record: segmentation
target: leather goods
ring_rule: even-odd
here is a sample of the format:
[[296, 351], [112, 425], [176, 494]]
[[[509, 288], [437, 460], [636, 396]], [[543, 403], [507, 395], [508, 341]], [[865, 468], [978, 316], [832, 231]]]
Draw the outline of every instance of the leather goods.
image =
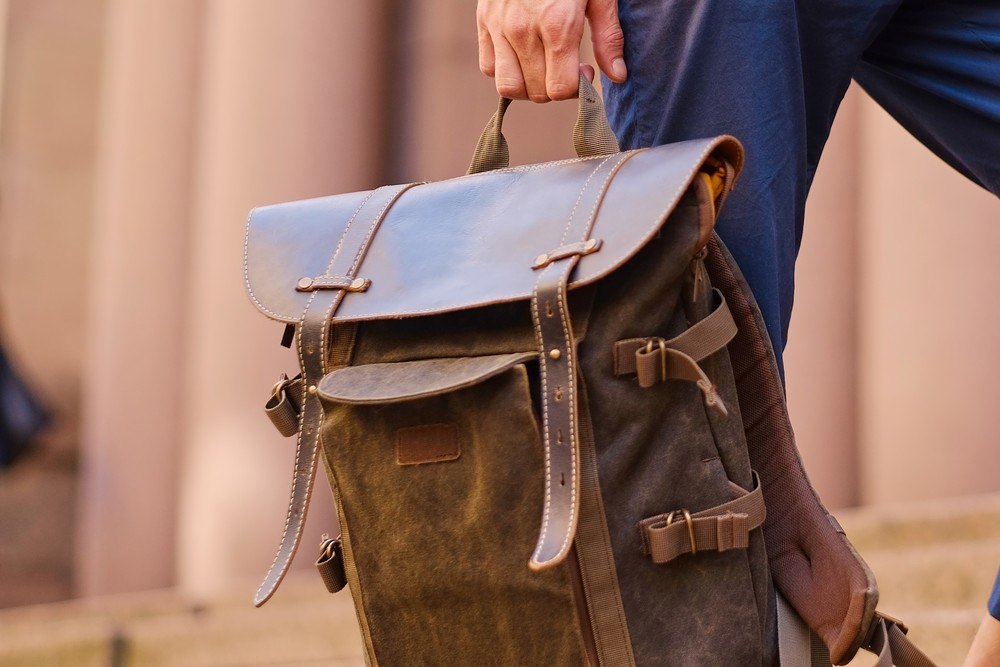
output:
[[301, 371], [274, 384], [265, 411], [280, 433], [297, 438], [291, 499], [278, 552], [254, 600], [260, 606], [274, 594], [298, 547], [315, 476], [321, 462], [334, 490], [341, 529], [339, 539], [324, 538], [317, 567], [331, 593], [348, 585], [355, 602], [369, 664], [733, 665], [847, 663], [861, 647], [878, 654], [880, 665], [932, 665], [908, 640], [903, 624], [876, 612], [877, 588], [871, 573], [816, 496], [802, 468], [787, 417], [781, 382], [760, 314], [739, 269], [712, 230], [716, 216], [743, 165], [742, 147], [732, 136], [619, 152], [595, 89], [581, 76], [574, 159], [511, 168], [502, 123], [511, 101], [503, 99], [482, 134], [467, 175], [438, 183], [410, 184], [262, 207], [251, 212], [244, 245], [246, 290], [257, 308], [292, 331]]

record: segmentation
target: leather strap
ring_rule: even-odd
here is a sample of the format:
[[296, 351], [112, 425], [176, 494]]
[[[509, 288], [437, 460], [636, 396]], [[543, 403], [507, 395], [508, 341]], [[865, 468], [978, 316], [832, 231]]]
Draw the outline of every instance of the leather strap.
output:
[[299, 429], [299, 414], [303, 399], [304, 388], [301, 375], [290, 379], [283, 373], [272, 389], [271, 395], [265, 405], [265, 413], [282, 436], [289, 437], [296, 434]]
[[[324, 289], [312, 292], [299, 322], [297, 349], [305, 391], [301, 408], [292, 487], [287, 516], [281, 540], [273, 562], [254, 597], [254, 605], [260, 607], [271, 597], [284, 577], [299, 546], [316, 472], [319, 449], [319, 430], [322, 417], [322, 408], [315, 387], [328, 370], [328, 361], [331, 319], [346, 293], [344, 289]], [[373, 191], [365, 198], [346, 225], [324, 275], [354, 278], [374, 235], [389, 209], [401, 194], [416, 184], [383, 187]]]
[[[724, 297], [719, 290], [713, 289], [713, 296], [716, 305], [711, 313], [674, 338], [663, 341], [665, 347], [685, 354], [697, 362], [726, 347], [737, 333], [737, 326]], [[646, 347], [651, 339], [647, 337], [624, 339], [616, 342], [613, 347], [613, 371], [616, 376], [627, 375], [637, 372], [637, 354]]]
[[735, 548], [746, 548], [749, 543], [749, 533], [762, 525], [767, 516], [758, 476], [753, 472], [754, 489], [748, 493], [733, 484], [743, 494], [737, 498], [718, 506], [693, 514], [680, 510], [643, 519], [639, 524], [645, 550], [654, 563], [661, 564], [669, 562], [680, 555], [702, 551], [724, 551]]
[[[579, 260], [579, 254], [572, 254], [556, 260], [539, 269], [531, 300], [532, 317], [539, 351], [545, 463], [545, 492], [541, 531], [528, 566], [535, 571], [542, 570], [563, 562], [569, 552], [576, 531], [579, 509], [579, 447], [577, 389], [576, 348], [567, 300], [568, 279]], [[596, 166], [585, 183], [570, 214], [559, 246], [588, 239], [602, 199], [617, 170], [638, 151], [608, 156]]]

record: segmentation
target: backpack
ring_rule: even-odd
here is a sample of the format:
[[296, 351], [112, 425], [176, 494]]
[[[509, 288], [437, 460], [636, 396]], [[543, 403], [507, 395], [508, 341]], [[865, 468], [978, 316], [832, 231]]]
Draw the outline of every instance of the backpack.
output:
[[286, 326], [284, 344], [295, 347], [302, 372], [276, 382], [265, 409], [280, 433], [298, 438], [289, 511], [277, 555], [254, 599], [258, 607], [272, 597], [298, 547], [316, 471], [322, 461], [336, 498], [341, 536], [324, 540], [317, 565], [329, 590], [351, 588], [370, 665], [815, 665], [847, 663], [861, 647], [880, 655], [878, 665], [933, 665], [908, 641], [903, 623], [875, 611], [878, 595], [873, 575], [818, 499], [802, 468], [789, 423], [781, 380], [760, 312], [737, 266], [712, 226], [743, 164], [738, 140], [725, 136], [620, 152], [595, 89], [581, 76], [574, 159], [511, 168], [501, 123], [510, 101], [503, 99], [483, 133], [467, 175], [442, 182], [404, 185], [257, 208], [249, 216], [244, 247], [246, 288], [257, 309]]

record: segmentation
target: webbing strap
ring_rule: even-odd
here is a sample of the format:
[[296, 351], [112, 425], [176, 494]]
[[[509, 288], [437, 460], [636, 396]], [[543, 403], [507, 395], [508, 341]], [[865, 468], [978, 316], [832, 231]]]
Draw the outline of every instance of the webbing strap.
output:
[[760, 527], [767, 516], [758, 476], [753, 472], [754, 489], [748, 492], [733, 484], [733, 488], [742, 494], [732, 501], [692, 514], [684, 510], [677, 510], [647, 518], [639, 522], [644, 548], [654, 563], [661, 564], [669, 562], [680, 555], [702, 551], [723, 551], [735, 548], [748, 548], [750, 531]]
[[914, 645], [906, 635], [908, 628], [898, 620], [876, 612], [875, 622], [869, 637], [861, 647], [878, 656], [875, 667], [935, 667], [935, 663]]
[[[319, 452], [319, 432], [323, 411], [315, 387], [330, 366], [346, 363], [346, 359], [329, 348], [331, 319], [345, 296], [344, 288], [313, 291], [299, 322], [297, 349], [305, 391], [299, 413], [299, 424], [292, 485], [288, 510], [280, 544], [274, 559], [254, 598], [255, 607], [263, 605], [274, 593], [286, 574], [300, 543], [316, 472]], [[361, 204], [346, 225], [324, 275], [355, 277], [376, 230], [390, 207], [402, 193], [415, 184], [388, 186], [372, 191]]]
[[805, 623], [779, 592], [776, 592], [779, 663], [782, 667], [832, 667], [828, 650], [818, 635], [811, 631]]
[[576, 543], [576, 551], [599, 664], [592, 667], [635, 667], [635, 660], [619, 587], [612, 545], [601, 496], [596, 449], [592, 429], [592, 424], [584, 381], [581, 375], [580, 382], [580, 514]]
[[[695, 361], [700, 361], [727, 346], [737, 333], [737, 327], [724, 296], [718, 289], [713, 290], [715, 306], [711, 313], [674, 338], [664, 341], [664, 347], [686, 354]], [[648, 345], [650, 338], [627, 338], [616, 342], [613, 347], [613, 371], [616, 376], [637, 373], [637, 353]]]
[[[609, 155], [619, 152], [620, 148], [616, 138], [609, 125], [603, 104], [592, 83], [581, 73], [579, 80], [579, 89], [578, 100], [579, 108], [577, 120], [573, 130], [573, 142], [577, 155], [582, 158]], [[509, 167], [509, 150], [507, 142], [502, 132], [502, 127], [504, 116], [512, 100], [505, 98], [500, 98], [497, 110], [485, 127], [477, 144], [472, 161], [467, 173], [472, 174]]]

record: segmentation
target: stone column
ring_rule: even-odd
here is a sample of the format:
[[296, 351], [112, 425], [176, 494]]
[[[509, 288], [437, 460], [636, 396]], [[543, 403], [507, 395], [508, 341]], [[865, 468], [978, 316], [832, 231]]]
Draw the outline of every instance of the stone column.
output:
[[1000, 388], [996, 375], [1000, 367], [1000, 307], [995, 293], [1000, 282], [1000, 202], [992, 195], [972, 184], [921, 146], [874, 104], [867, 104], [861, 115], [862, 159], [866, 175], [862, 195], [860, 290], [860, 431], [863, 501], [867, 503], [901, 502], [999, 490], [1000, 451], [996, 425]]
[[856, 399], [857, 264], [858, 190], [860, 185], [858, 136], [860, 91], [851, 90], [841, 106], [808, 200], [803, 243], [797, 262], [795, 303], [785, 358], [787, 389], [790, 414], [805, 467], [824, 502], [833, 508], [857, 504]]
[[169, 586], [174, 582], [174, 554], [179, 446], [179, 413], [184, 386], [181, 365], [184, 343], [186, 265], [191, 186], [191, 168], [201, 4], [198, 0], [175, 0], [168, 3], [113, 0], [108, 5], [102, 108], [99, 129], [98, 173], [85, 360], [77, 560], [78, 594], [105, 594]]
[[[180, 509], [179, 575], [182, 587], [203, 592], [239, 585], [248, 598], [254, 590], [245, 586], [263, 575], [271, 561], [284, 522], [295, 444], [274, 432], [261, 409], [267, 393], [280, 371], [297, 372], [295, 356], [278, 345], [284, 326], [266, 321], [245, 296], [241, 263], [244, 223], [251, 206], [374, 187], [382, 150], [380, 114], [387, 101], [380, 97], [384, 75], [381, 2], [330, 2], [326, 0], [213, 0], [207, 4], [203, 77], [200, 93], [199, 141], [195, 174], [198, 190], [191, 240], [193, 255], [188, 274], [186, 409], [184, 425], [185, 456]], [[320, 471], [299, 566], [310, 566], [322, 531], [336, 530], [326, 476]]]

